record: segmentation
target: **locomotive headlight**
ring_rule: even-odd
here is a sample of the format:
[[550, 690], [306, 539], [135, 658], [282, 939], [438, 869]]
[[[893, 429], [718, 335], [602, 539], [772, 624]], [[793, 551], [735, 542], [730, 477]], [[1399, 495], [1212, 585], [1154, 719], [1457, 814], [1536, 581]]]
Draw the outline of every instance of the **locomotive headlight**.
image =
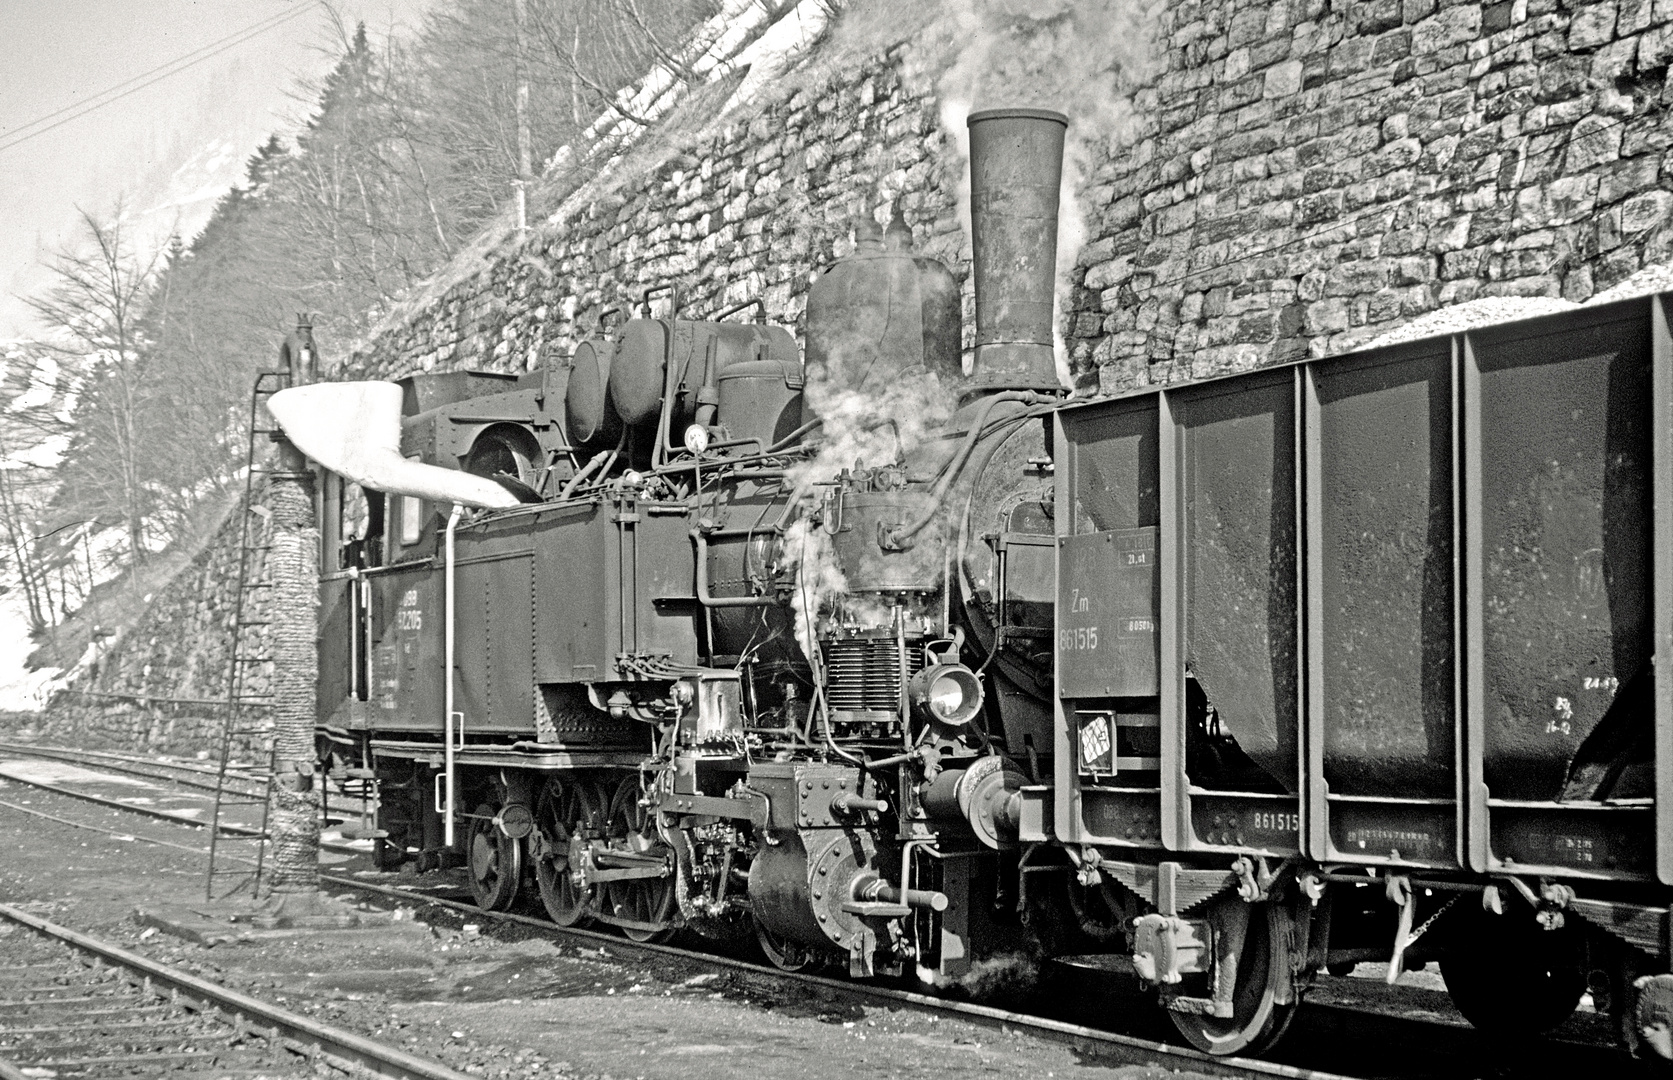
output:
[[983, 693], [979, 678], [963, 664], [951, 663], [926, 668], [913, 676], [908, 685], [908, 696], [914, 710], [921, 718], [949, 726], [961, 726], [969, 722], [982, 707]]
[[710, 434], [707, 428], [700, 424], [692, 424], [685, 430], [683, 438], [685, 448], [694, 455], [701, 455], [707, 450], [710, 444]]
[[929, 695], [929, 706], [937, 716], [948, 717], [956, 715], [962, 707], [965, 699], [965, 689], [957, 679], [943, 677], [932, 686]]

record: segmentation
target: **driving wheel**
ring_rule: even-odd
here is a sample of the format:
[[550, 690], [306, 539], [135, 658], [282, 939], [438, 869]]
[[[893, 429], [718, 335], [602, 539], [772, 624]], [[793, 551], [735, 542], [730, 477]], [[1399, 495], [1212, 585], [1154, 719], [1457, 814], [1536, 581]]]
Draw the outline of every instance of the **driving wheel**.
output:
[[[605, 899], [614, 915], [643, 924], [654, 924], [655, 928], [643, 926], [621, 928], [624, 934], [634, 941], [646, 942], [666, 940], [675, 928], [668, 925], [678, 912], [674, 876], [669, 876], [637, 878], [605, 883]], [[608, 831], [610, 848], [640, 854], [662, 854], [672, 862], [672, 854], [661, 841], [646, 809], [639, 805], [641, 791], [637, 776], [628, 776], [618, 785], [611, 802]]]
[[598, 891], [596, 887], [580, 887], [573, 874], [572, 856], [576, 843], [583, 835], [586, 823], [596, 818], [595, 799], [587, 785], [578, 778], [553, 776], [546, 781], [536, 805], [536, 826], [539, 836], [539, 854], [534, 860], [538, 890], [546, 912], [556, 924], [567, 927], [580, 925], [588, 920]]

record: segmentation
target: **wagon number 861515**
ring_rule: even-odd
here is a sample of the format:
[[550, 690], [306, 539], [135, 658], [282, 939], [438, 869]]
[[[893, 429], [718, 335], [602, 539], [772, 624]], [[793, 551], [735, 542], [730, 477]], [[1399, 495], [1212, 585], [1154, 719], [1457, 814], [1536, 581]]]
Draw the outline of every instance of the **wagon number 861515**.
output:
[[1097, 650], [1099, 640], [1097, 626], [1066, 629], [1060, 630], [1060, 651], [1078, 651]]

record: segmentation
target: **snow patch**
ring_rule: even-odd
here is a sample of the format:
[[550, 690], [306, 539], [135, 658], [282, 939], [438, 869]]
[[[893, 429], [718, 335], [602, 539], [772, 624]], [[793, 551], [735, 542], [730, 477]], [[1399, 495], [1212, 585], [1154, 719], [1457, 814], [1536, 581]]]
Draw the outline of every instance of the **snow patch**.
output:
[[133, 778], [98, 772], [61, 762], [13, 759], [0, 762], [0, 775], [31, 783], [57, 784], [72, 783], [102, 783], [144, 788], [155, 788], [153, 784]]

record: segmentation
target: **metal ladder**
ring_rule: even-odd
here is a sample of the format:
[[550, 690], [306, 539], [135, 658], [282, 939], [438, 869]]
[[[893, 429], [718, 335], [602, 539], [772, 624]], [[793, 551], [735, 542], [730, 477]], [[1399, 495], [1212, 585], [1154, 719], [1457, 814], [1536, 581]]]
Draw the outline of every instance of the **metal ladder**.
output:
[[[265, 553], [270, 547], [271, 514], [253, 501], [257, 477], [275, 470], [256, 467], [259, 441], [278, 432], [278, 427], [262, 425], [263, 405], [268, 397], [289, 385], [289, 371], [267, 369], [258, 373], [251, 392], [245, 489], [240, 504], [241, 524], [240, 557], [233, 623], [230, 634], [228, 685], [210, 830], [210, 859], [205, 884], [206, 900], [225, 899], [249, 886], [252, 898], [258, 894], [269, 840], [268, 832], [275, 746], [271, 719], [264, 725], [250, 720], [247, 707], [272, 703], [271, 696], [251, 696], [243, 692], [249, 665], [270, 662], [271, 656], [247, 655], [245, 628], [268, 625], [268, 620], [247, 620], [248, 596], [257, 589], [271, 588], [271, 581], [251, 579], [258, 569], [265, 569]], [[246, 739], [251, 740], [259, 758], [265, 757], [265, 769], [233, 772], [234, 750]], [[260, 805], [260, 829], [230, 825], [223, 817], [230, 808]], [[230, 848], [245, 848], [246, 854], [239, 854]], [[262, 518], [260, 527], [254, 527], [254, 518]], [[246, 851], [253, 844], [253, 859]]]

